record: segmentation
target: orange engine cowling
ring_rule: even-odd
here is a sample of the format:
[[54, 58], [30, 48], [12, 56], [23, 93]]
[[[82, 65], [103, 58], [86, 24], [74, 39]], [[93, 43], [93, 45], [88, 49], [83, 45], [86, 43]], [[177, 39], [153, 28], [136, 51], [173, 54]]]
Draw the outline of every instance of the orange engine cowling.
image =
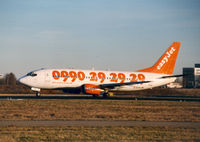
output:
[[98, 86], [99, 85], [89, 84], [85, 84], [84, 87], [84, 92], [87, 94], [98, 95], [102, 95], [104, 92], [105, 91]]

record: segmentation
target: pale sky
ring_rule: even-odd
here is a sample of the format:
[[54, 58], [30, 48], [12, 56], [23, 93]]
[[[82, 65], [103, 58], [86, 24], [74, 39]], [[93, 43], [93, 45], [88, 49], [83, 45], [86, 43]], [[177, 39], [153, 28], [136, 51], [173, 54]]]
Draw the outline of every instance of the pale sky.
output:
[[167, 48], [171, 45], [173, 41], [179, 41], [182, 43], [174, 74], [178, 74], [182, 73], [182, 67], [193, 67], [195, 63], [200, 63], [200, 0], [31, 0], [0, 0], [0, 73], [8, 73], [13, 72], [18, 78], [30, 71], [41, 68], [65, 68], [88, 69], [94, 68], [97, 70], [107, 70], [134, 71], [151, 66], [155, 63]]

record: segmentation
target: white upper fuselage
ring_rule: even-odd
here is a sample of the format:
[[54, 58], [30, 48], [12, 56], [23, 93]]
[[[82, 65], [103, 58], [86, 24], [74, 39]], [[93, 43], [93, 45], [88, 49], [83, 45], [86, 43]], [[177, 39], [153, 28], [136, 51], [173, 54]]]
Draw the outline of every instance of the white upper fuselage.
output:
[[42, 70], [37, 70], [30, 73], [20, 78], [19, 81], [24, 84], [33, 88], [44, 89], [54, 89], [75, 88], [80, 87], [85, 84], [92, 84], [96, 85], [105, 84], [113, 84], [117, 83], [134, 82], [149, 81], [148, 83], [144, 83], [136, 84], [126, 85], [115, 87], [110, 90], [127, 91], [142, 90], [164, 85], [175, 81], [176, 77], [168, 78], [161, 78], [164, 76], [169, 76], [165, 74], [152, 73], [140, 72], [133, 72], [111, 71], [106, 71], [90, 70], [86, 70], [64, 69], [40, 69]]

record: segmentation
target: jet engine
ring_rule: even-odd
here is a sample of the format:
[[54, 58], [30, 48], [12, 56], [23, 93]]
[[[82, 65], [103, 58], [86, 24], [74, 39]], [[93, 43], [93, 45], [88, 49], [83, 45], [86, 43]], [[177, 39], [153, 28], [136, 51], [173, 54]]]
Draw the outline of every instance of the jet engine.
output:
[[103, 95], [104, 94], [104, 90], [99, 87], [98, 85], [90, 84], [85, 84], [83, 87], [83, 92], [87, 94], [98, 95]]

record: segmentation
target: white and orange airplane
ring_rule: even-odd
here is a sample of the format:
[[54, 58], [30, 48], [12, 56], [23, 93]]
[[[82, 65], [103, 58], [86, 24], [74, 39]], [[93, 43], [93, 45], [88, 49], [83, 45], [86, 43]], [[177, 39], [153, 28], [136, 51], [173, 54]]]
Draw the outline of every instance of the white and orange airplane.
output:
[[97, 96], [101, 95], [105, 97], [113, 94], [112, 91], [129, 91], [142, 90], [160, 86], [162, 86], [175, 81], [177, 76], [178, 77], [183, 75], [172, 75], [175, 65], [181, 42], [174, 42], [153, 66], [148, 68], [142, 69], [135, 72], [113, 71], [90, 70], [72, 69], [42, 69], [33, 71], [22, 77], [18, 79], [19, 82], [30, 87], [34, 91], [36, 92], [36, 96], [40, 96], [41, 89], [60, 89], [64, 91], [73, 90], [78, 90], [83, 93], [92, 95]]

